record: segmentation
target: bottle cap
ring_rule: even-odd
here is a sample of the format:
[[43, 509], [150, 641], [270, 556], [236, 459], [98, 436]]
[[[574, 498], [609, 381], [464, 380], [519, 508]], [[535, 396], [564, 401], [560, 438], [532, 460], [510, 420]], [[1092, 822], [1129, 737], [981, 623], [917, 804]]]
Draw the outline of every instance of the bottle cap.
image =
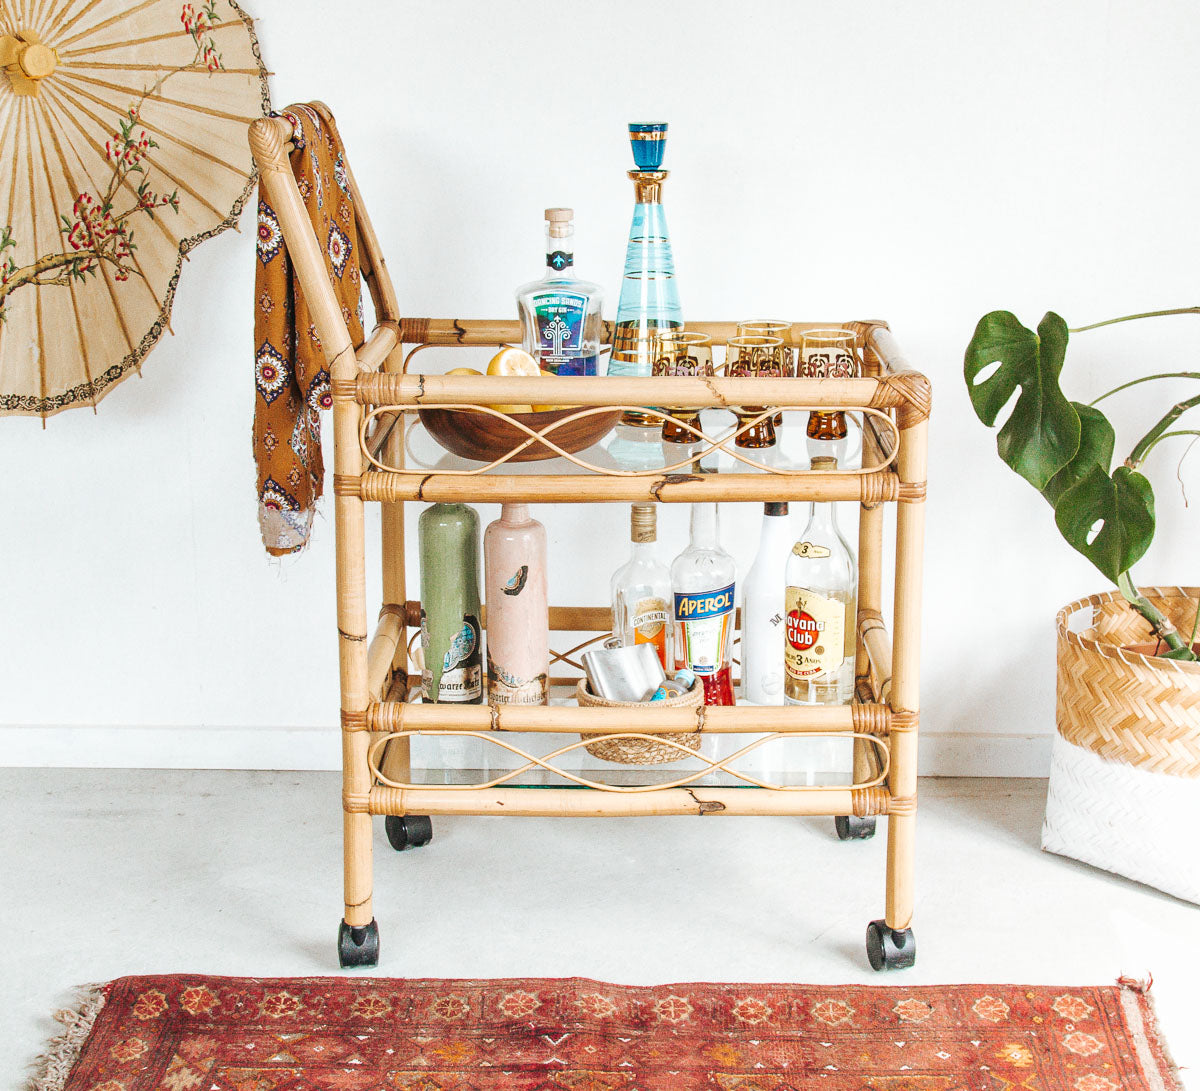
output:
[[764, 514], [770, 516], [787, 516], [789, 512], [788, 502], [766, 502], [764, 505]]
[[566, 238], [571, 234], [574, 212], [572, 208], [556, 207], [546, 209], [544, 215], [549, 228], [550, 236], [556, 238]]
[[635, 165], [641, 170], [658, 170], [662, 164], [665, 148], [668, 127], [667, 123], [630, 123], [628, 127]]
[[811, 458], [810, 467], [815, 470], [832, 470], [838, 467], [837, 459], [832, 456], [826, 456], [815, 456]]
[[656, 541], [656, 507], [652, 504], [632, 504], [631, 509], [631, 541], [639, 543], [652, 542]]

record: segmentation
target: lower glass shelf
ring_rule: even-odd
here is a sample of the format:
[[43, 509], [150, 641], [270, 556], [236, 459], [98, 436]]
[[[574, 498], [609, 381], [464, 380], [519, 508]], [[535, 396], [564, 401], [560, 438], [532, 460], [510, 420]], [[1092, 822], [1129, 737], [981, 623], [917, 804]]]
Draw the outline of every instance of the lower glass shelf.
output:
[[[699, 752], [673, 761], [649, 765], [620, 763], [596, 757], [580, 745], [556, 758], [547, 757], [561, 748], [579, 742], [578, 734], [533, 734], [503, 733], [503, 741], [547, 763], [525, 769], [499, 787], [585, 787], [571, 777], [611, 786], [640, 787], [674, 783], [701, 771], [709, 761], [725, 761], [730, 768], [712, 770], [688, 781], [688, 787], [759, 787], [737, 774], [744, 773], [758, 781], [778, 787], [845, 787], [852, 783], [852, 739], [815, 736], [717, 735], [687, 736], [701, 739]], [[483, 785], [499, 779], [526, 764], [523, 758], [485, 738], [454, 735], [429, 736], [417, 735], [411, 738], [411, 770], [407, 783], [417, 786]]]

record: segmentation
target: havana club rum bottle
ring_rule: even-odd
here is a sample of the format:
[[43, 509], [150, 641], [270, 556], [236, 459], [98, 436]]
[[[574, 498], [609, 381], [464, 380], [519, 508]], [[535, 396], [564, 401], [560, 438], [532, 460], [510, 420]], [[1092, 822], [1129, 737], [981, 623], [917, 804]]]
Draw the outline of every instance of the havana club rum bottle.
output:
[[656, 504], [633, 504], [631, 508], [631, 532], [632, 550], [629, 560], [614, 573], [611, 583], [612, 623], [613, 632], [624, 646], [648, 643], [654, 646], [665, 672], [674, 670], [672, 581], [670, 571], [658, 559], [656, 552]]
[[[842, 705], [853, 700], [857, 581], [854, 555], [837, 528], [834, 502], [814, 502], [812, 514], [800, 540], [795, 543], [787, 563], [785, 601], [785, 701], [790, 704]], [[812, 469], [834, 470], [838, 464], [834, 458], [818, 456], [812, 459]]]
[[675, 660], [677, 669], [690, 669], [703, 682], [705, 703], [709, 705], [731, 705], [735, 703], [732, 682], [731, 654], [735, 605], [736, 566], [734, 560], [720, 545], [718, 509], [716, 503], [699, 503], [692, 506], [690, 543], [671, 565], [675, 621]]

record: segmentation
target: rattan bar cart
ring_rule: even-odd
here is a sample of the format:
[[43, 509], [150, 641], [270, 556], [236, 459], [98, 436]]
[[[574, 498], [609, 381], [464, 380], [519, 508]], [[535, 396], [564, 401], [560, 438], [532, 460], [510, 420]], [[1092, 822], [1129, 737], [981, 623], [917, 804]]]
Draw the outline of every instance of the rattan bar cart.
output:
[[[886, 915], [867, 926], [867, 954], [874, 969], [909, 967], [916, 957], [912, 931], [921, 587], [930, 385], [923, 375], [909, 369], [884, 322], [853, 322], [865, 365], [863, 377], [851, 379], [572, 378], [570, 400], [584, 415], [624, 407], [675, 405], [715, 408], [749, 404], [799, 410], [840, 408], [857, 414], [862, 423], [862, 468], [818, 471], [761, 464], [724, 434], [706, 445], [729, 463], [717, 473], [691, 473], [688, 464], [634, 471], [590, 462], [586, 453], [518, 467], [505, 454], [493, 464], [405, 465], [419, 407], [482, 407], [493, 403], [548, 404], [563, 400], [562, 379], [409, 374], [408, 364], [424, 348], [503, 345], [521, 339], [517, 322], [402, 319], [380, 249], [353, 177], [348, 180], [357, 207], [361, 268], [374, 302], [378, 324], [362, 346], [353, 346], [289, 166], [291, 127], [284, 119], [260, 119], [251, 126], [250, 144], [314, 319], [332, 377], [338, 622], [343, 756], [345, 904], [337, 948], [342, 966], [376, 965], [380, 941], [372, 903], [372, 817], [385, 815], [388, 839], [396, 849], [423, 844], [433, 835], [430, 816], [454, 814], [561, 816], [721, 815], [834, 816], [842, 839], [871, 836], [877, 815], [888, 816]], [[707, 707], [680, 709], [420, 704], [419, 678], [409, 671], [410, 632], [419, 622], [420, 603], [408, 599], [405, 584], [405, 502], [661, 503], [840, 500], [860, 503], [855, 702], [841, 707]], [[853, 782], [839, 786], [776, 785], [739, 771], [732, 759], [691, 754], [664, 779], [641, 780], [617, 767], [604, 774], [571, 772], [565, 761], [583, 746], [580, 733], [623, 739], [691, 732], [766, 740], [807, 735], [853, 738]], [[477, 783], [419, 784], [410, 769], [411, 742], [446, 736], [475, 739], [517, 756], [518, 765]], [[381, 503], [383, 602], [374, 636], [368, 634], [365, 569], [365, 505]], [[894, 647], [884, 624], [882, 595], [884, 516], [890, 504], [896, 512]], [[551, 607], [550, 628], [574, 635], [608, 630], [608, 607]], [[736, 332], [733, 322], [689, 323], [721, 344]], [[516, 731], [547, 741], [542, 753], [531, 754], [509, 742]], [[541, 439], [531, 431], [522, 444], [554, 443], [552, 428]], [[574, 666], [574, 649], [556, 660]]]

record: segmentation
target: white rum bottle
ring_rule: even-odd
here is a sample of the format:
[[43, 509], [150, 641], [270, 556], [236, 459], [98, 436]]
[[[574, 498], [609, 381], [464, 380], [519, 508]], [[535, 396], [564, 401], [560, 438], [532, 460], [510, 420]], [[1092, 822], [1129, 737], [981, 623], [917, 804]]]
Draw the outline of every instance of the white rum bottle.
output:
[[[790, 704], [842, 705], [850, 702], [853, 696], [857, 589], [856, 566], [851, 549], [837, 529], [834, 502], [814, 502], [811, 518], [799, 541], [794, 545], [786, 567], [785, 701]], [[836, 458], [819, 456], [812, 459], [813, 470], [837, 469]]]
[[785, 594], [787, 564], [795, 541], [787, 502], [765, 502], [759, 548], [744, 584], [742, 619], [742, 696], [745, 701], [763, 705], [780, 705], [784, 703]]
[[656, 506], [652, 504], [633, 504], [631, 508], [631, 532], [632, 550], [629, 560], [614, 573], [611, 581], [612, 631], [624, 646], [646, 643], [653, 644], [665, 671], [674, 670], [672, 585], [670, 571], [656, 556]]
[[671, 564], [671, 577], [674, 594], [676, 665], [678, 669], [690, 669], [703, 682], [705, 705], [734, 705], [731, 659], [735, 602], [736, 565], [733, 559], [720, 545], [718, 506], [714, 503], [697, 503], [692, 506], [690, 544]]
[[546, 273], [542, 279], [523, 286], [517, 291], [517, 304], [523, 332], [522, 347], [533, 356], [542, 370], [559, 375], [597, 375], [602, 336], [602, 291], [599, 286], [579, 279], [574, 275], [573, 210], [568, 208], [545, 209], [546, 227]]

